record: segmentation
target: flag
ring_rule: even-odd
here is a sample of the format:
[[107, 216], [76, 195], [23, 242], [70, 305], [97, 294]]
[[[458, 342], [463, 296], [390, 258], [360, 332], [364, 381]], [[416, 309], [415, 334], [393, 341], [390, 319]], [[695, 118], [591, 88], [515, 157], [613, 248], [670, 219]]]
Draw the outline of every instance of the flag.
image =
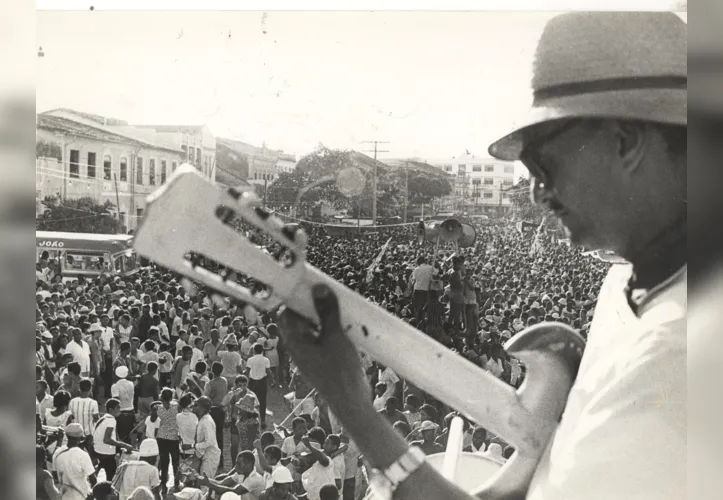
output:
[[375, 259], [371, 263], [367, 270], [366, 277], [366, 282], [371, 283], [373, 276], [374, 269], [379, 265], [388, 247], [388, 246], [392, 239], [391, 236], [382, 247], [379, 253]]

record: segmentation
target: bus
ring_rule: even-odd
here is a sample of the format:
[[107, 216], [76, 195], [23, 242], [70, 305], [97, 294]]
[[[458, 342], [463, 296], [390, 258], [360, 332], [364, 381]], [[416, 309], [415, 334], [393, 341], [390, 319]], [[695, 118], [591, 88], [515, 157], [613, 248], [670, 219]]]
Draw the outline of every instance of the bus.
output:
[[58, 264], [64, 282], [77, 279], [81, 276], [91, 280], [103, 274], [125, 277], [132, 275], [140, 269], [138, 258], [132, 245], [133, 235], [120, 235], [43, 231], [36, 231], [36, 263], [52, 259]]

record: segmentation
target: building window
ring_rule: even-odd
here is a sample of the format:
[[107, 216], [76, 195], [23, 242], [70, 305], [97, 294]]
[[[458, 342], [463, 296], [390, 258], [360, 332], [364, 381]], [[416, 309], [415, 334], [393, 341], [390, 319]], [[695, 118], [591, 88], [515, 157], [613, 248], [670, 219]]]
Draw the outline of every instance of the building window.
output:
[[466, 165], [464, 164], [459, 164], [458, 167], [458, 172], [460, 172], [461, 173], [466, 171]]
[[485, 199], [489, 199], [493, 198], [493, 193], [491, 192], [484, 192], [484, 197]]
[[447, 172], [451, 172], [452, 170], [452, 166], [450, 165], [446, 165], [445, 164], [444, 169]]
[[473, 172], [481, 172], [482, 170], [482, 166], [480, 165], [473, 165]]
[[143, 160], [142, 156], [137, 158], [136, 177], [136, 184], [141, 185], [143, 184]]
[[156, 171], [155, 167], [156, 167], [155, 159], [150, 159], [149, 162], [149, 185], [156, 185]]
[[493, 179], [491, 178], [485, 178], [484, 181], [484, 185], [493, 185]]
[[177, 167], [177, 163], [178, 162], [174, 161], [172, 163], [172, 173], [176, 171]]
[[106, 155], [104, 156], [103, 165], [103, 176], [104, 180], [111, 180], [112, 178], [112, 161], [110, 156]]
[[485, 165], [484, 170], [486, 172], [494, 172], [494, 165]]
[[120, 181], [125, 182], [129, 181], [128, 180], [128, 175], [127, 160], [124, 156], [120, 158], [119, 167], [119, 173]]
[[141, 208], [137, 208], [136, 210], [136, 214], [138, 218], [142, 218], [143, 216], [144, 210]]
[[79, 178], [79, 150], [74, 150], [70, 149], [69, 170], [69, 178]]
[[472, 179], [472, 180], [471, 184], [474, 185], [479, 185], [481, 184], [481, 180], [479, 179]]
[[87, 153], [87, 178], [96, 178], [96, 153], [92, 152]]
[[202, 152], [200, 148], [196, 148], [196, 163], [197, 165], [201, 165], [202, 163], [201, 156], [202, 158]]
[[513, 181], [509, 180], [504, 180], [502, 184], [504, 185], [502, 186], [506, 186], [508, 187], [513, 185]]
[[514, 174], [514, 166], [505, 166], [504, 169], [504, 173], [509, 174]]
[[167, 174], [167, 164], [166, 160], [161, 160], [161, 184], [163, 184], [166, 182]]

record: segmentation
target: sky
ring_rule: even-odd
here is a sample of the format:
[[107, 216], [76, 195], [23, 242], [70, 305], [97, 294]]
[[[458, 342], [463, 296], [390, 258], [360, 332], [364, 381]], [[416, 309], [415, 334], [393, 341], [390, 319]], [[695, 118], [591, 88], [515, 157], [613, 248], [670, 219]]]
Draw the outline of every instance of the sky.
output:
[[364, 150], [371, 146], [362, 141], [387, 141], [379, 158], [447, 158], [469, 152], [484, 157], [489, 143], [508, 132], [530, 103], [531, 60], [537, 40], [550, 12], [140, 12], [40, 11], [37, 15], [37, 38], [45, 56], [38, 59], [37, 112], [63, 107], [119, 118], [134, 124], [207, 124], [214, 134], [301, 155], [311, 151], [320, 143], [332, 148]]

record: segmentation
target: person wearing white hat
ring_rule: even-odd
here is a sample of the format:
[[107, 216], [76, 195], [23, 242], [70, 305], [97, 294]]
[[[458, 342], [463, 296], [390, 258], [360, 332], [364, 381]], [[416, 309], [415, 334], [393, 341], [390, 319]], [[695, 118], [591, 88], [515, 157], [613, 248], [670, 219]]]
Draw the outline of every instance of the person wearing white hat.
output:
[[79, 447], [85, 437], [83, 427], [76, 423], [70, 423], [64, 430], [67, 441], [67, 446], [60, 447], [53, 455], [53, 464], [59, 480], [59, 488], [63, 499], [76, 500], [85, 500], [91, 491], [91, 485], [96, 483], [96, 475], [94, 467], [88, 452]]
[[[633, 264], [613, 266], [599, 295], [597, 310], [579, 372], [560, 423], [526, 493], [529, 500], [634, 498], [647, 500], [686, 497], [686, 461], [680, 450], [686, 447], [686, 373], [686, 357], [686, 342], [687, 110], [686, 27], [679, 17], [665, 12], [582, 12], [554, 16], [545, 26], [533, 63], [532, 110], [512, 131], [490, 146], [492, 156], [509, 161], [520, 160], [532, 173], [533, 198], [551, 209], [564, 223], [572, 244], [612, 250]], [[402, 485], [386, 486], [383, 493], [398, 500], [427, 500], [445, 498], [468, 498], [417, 457], [386, 422], [374, 415], [363, 388], [364, 378], [349, 376], [358, 370], [358, 356], [340, 323], [337, 300], [327, 287], [315, 287], [314, 293], [322, 324], [320, 337], [310, 335], [307, 321], [287, 309], [281, 316], [283, 341], [299, 367], [328, 401], [343, 424], [360, 446], [369, 465], [386, 470], [411, 462]]]
[[[684, 22], [673, 13], [577, 13], [558, 16], [549, 22], [538, 45], [533, 80], [533, 109], [514, 131], [491, 145], [489, 152], [499, 159], [520, 160], [531, 172], [533, 200], [548, 207], [560, 218], [573, 244], [613, 251], [633, 265], [612, 267], [601, 292], [597, 308], [602, 319], [593, 323], [581, 368], [549, 455], [543, 458], [527, 498], [607, 498], [633, 496], [640, 498], [685, 497], [686, 465], [676, 451], [686, 446], [685, 408], [677, 402], [686, 400], [685, 372], [669, 368], [685, 365], [685, 291], [687, 284], [687, 142], [687, 32]], [[600, 454], [607, 457], [606, 467], [600, 467]], [[663, 316], [655, 312], [663, 309], [672, 312]], [[557, 301], [565, 307], [567, 299]], [[658, 397], [666, 393], [665, 403]]]
[[135, 417], [133, 401], [135, 393], [135, 387], [133, 383], [127, 379], [129, 372], [128, 367], [124, 365], [116, 366], [115, 374], [118, 379], [116, 383], [111, 386], [111, 397], [117, 399], [120, 403], [120, 414], [117, 418], [118, 422], [118, 434], [121, 440], [127, 443], [131, 443], [131, 432], [135, 423]]
[[140, 457], [138, 460], [129, 460], [123, 463], [118, 469], [112, 483], [114, 488], [119, 492], [119, 500], [128, 500], [137, 488], [142, 487], [150, 489], [158, 499], [161, 483], [160, 476], [157, 464], [159, 452], [158, 445], [155, 439], [146, 439], [141, 442], [138, 453]]

